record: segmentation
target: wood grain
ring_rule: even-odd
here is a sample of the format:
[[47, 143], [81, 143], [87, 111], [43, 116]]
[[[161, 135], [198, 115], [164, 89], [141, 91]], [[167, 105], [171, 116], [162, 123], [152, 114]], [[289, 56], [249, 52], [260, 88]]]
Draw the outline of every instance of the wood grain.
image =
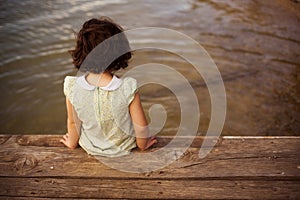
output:
[[[217, 143], [213, 150], [203, 160], [198, 157], [199, 148], [203, 141], [204, 137], [196, 137], [191, 146], [184, 154], [171, 164], [161, 169], [145, 173], [129, 173], [113, 169], [107, 166], [94, 157], [86, 154], [81, 148], [71, 150], [64, 147], [58, 142], [61, 136], [57, 135], [15, 135], [11, 136], [0, 135], [0, 196], [4, 198], [24, 197], [37, 198], [88, 198], [97, 199], [114, 198], [151, 199], [155, 198], [168, 199], [297, 199], [300, 195], [300, 153], [300, 137], [232, 137], [210, 138], [212, 142], [214, 139]], [[172, 137], [160, 137], [157, 145], [145, 153], [158, 151], [171, 142]], [[175, 144], [179, 147], [185, 145], [186, 138], [182, 137]], [[172, 146], [168, 150], [175, 155], [179, 148]], [[141, 154], [139, 150], [134, 150], [132, 154]], [[154, 164], [156, 163], [142, 160], [141, 162]], [[123, 164], [115, 160], [117, 165]]]
[[[0, 185], [3, 191], [2, 195], [11, 196], [45, 197], [54, 198], [121, 198], [144, 199], [232, 199], [294, 199], [300, 196], [299, 188], [300, 183], [291, 181], [280, 181], [272, 182], [268, 181], [238, 180], [161, 180], [146, 179], [144, 180], [118, 179], [105, 179], [91, 178], [87, 179], [77, 178], [72, 179], [68, 178], [1, 178]], [[9, 186], [14, 185], [14, 187]]]

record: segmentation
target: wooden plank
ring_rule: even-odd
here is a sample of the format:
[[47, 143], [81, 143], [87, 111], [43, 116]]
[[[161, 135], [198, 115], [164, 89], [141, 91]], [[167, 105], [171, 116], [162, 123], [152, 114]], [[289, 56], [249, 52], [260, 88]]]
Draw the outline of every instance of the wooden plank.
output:
[[[155, 198], [166, 199], [297, 199], [300, 195], [300, 162], [299, 151], [300, 137], [232, 137], [210, 138], [210, 141], [216, 140], [217, 144], [207, 157], [203, 159], [198, 158], [199, 147], [203, 141], [204, 137], [196, 137], [191, 146], [179, 159], [165, 168], [147, 173], [128, 173], [116, 170], [104, 165], [94, 157], [88, 155], [80, 148], [70, 150], [62, 146], [58, 141], [61, 136], [57, 135], [51, 136], [33, 135], [15, 136], [1, 135], [0, 140], [0, 197], [6, 199], [27, 199], [54, 198], [71, 199], [92, 198], [96, 199], [115, 198], [145, 198], [151, 199]], [[156, 151], [168, 144], [173, 139], [170, 137], [161, 137], [157, 146], [149, 151]], [[187, 138], [182, 137], [176, 142], [177, 147], [184, 146]], [[175, 154], [178, 149], [173, 147], [167, 149]], [[138, 150], [132, 154], [141, 154]], [[115, 164], [122, 164], [117, 159]]]
[[90, 179], [49, 178], [0, 178], [1, 195], [12, 196], [42, 197], [55, 198], [110, 198], [149, 199], [295, 199], [299, 197], [300, 193], [299, 189], [300, 185], [300, 181], [282, 181], [272, 182], [268, 181], [228, 180], [158, 180], [148, 179], [144, 180], [116, 179]]
[[[267, 139], [243, 139], [239, 140], [227, 139], [222, 139], [210, 154], [204, 159], [198, 159], [198, 148], [189, 148], [182, 157], [167, 167], [163, 169], [147, 173], [127, 173], [112, 169], [93, 157], [88, 155], [80, 148], [74, 150], [70, 150], [64, 147], [50, 147], [46, 148], [39, 145], [37, 146], [30, 141], [28, 146], [18, 144], [17, 137], [13, 136], [1, 145], [0, 154], [0, 176], [13, 176], [18, 177], [22, 176], [31, 177], [63, 177], [67, 176], [74, 177], [97, 177], [101, 178], [112, 177], [124, 177], [141, 178], [145, 177], [160, 178], [212, 178], [217, 177], [221, 179], [232, 178], [247, 177], [247, 179], [260, 179], [264, 178], [280, 180], [292, 179], [297, 180], [300, 178], [299, 138]], [[51, 141], [48, 136], [46, 141]], [[156, 151], [155, 147], [152, 151]]]
[[[12, 140], [16, 143], [22, 146], [30, 146], [51, 147], [63, 147], [63, 144], [59, 142], [62, 136], [63, 135], [13, 135], [15, 136], [7, 135], [0, 135], [0, 144], [2, 144], [12, 137]], [[217, 144], [222, 142], [223, 140], [234, 141], [238, 140], [240, 142], [244, 142], [245, 140], [250, 141], [248, 140], [253, 140], [259, 143], [265, 143], [266, 140], [275, 145], [279, 144], [283, 144], [282, 140], [289, 140], [299, 142], [300, 137], [296, 136], [234, 136], [214, 137], [196, 136], [191, 145], [189, 146], [192, 147], [199, 148], [202, 144], [203, 140], [206, 138], [216, 141]], [[163, 147], [170, 143], [174, 136], [158, 136], [158, 142], [154, 147]], [[192, 138], [189, 136], [180, 136], [176, 144], [179, 146], [184, 146], [186, 138]], [[242, 144], [246, 146], [246, 143]], [[262, 146], [258, 147], [262, 149]]]
[[[13, 196], [0, 196], [0, 199], [13, 200], [11, 199], [22, 200], [27, 200], [30, 198], [28, 197], [23, 197], [17, 196], [19, 197]], [[47, 198], [39, 197], [32, 197], [31, 195], [30, 200], [48, 200], [59, 199], [57, 198], [51, 198], [45, 197]], [[108, 200], [108, 198], [89, 198], [89, 200]], [[84, 198], [72, 198], [72, 200], [81, 200]], [[70, 198], [58, 198], [61, 200], [66, 200], [66, 199], [70, 200]], [[115, 200], [120, 198], [109, 198], [109, 200]]]
[[[61, 139], [62, 135], [17, 135], [19, 136], [14, 136], [15, 140], [16, 143], [22, 146], [31, 146], [50, 147], [61, 147], [64, 145], [58, 141]], [[162, 137], [157, 137], [159, 138], [158, 143], [154, 146], [157, 147], [163, 147], [170, 143], [171, 141], [174, 137], [172, 136], [164, 136]], [[205, 137], [199, 136], [198, 136], [196, 140], [194, 140], [192, 144], [189, 146], [194, 147], [199, 147], [202, 145], [203, 139]], [[186, 136], [186, 137], [182, 136], [175, 145], [178, 146], [183, 146], [187, 143], [185, 142], [187, 138], [191, 138], [190, 136]], [[1, 144], [1, 137], [6, 138], [2, 140], [7, 140], [5, 139], [11, 136], [1, 135], [0, 136], [0, 144]], [[218, 138], [212, 137], [211, 136], [210, 140], [214, 140], [218, 142], [219, 140]]]
[[[51, 200], [55, 199], [66, 200], [66, 199], [70, 200], [70, 198], [60, 198], [54, 197], [56, 198], [44, 197], [35, 197], [29, 196], [31, 197], [26, 196], [20, 197], [22, 196], [0, 196], [0, 199], [5, 199], [10, 200], [14, 199], [19, 200], [29, 200], [27, 199], [34, 200], [48, 200], [52, 199]], [[116, 200], [116, 199], [120, 200], [120, 198], [87, 198], [90, 200], [97, 200], [95, 199], [100, 200]], [[81, 200], [84, 198], [71, 198], [71, 200]]]

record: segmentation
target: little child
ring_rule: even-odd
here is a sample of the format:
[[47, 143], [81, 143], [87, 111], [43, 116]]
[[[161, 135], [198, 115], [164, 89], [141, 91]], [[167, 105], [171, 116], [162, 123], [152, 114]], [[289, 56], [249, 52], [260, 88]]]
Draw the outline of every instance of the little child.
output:
[[122, 35], [123, 29], [107, 17], [102, 17], [98, 19], [91, 19], [85, 22], [82, 27], [77, 36], [77, 40], [75, 49], [70, 51], [73, 59], [73, 65], [85, 74], [79, 77], [67, 76], [64, 81], [64, 93], [66, 97], [67, 115], [68, 115], [67, 124], [68, 131], [60, 141], [66, 146], [73, 149], [80, 145], [88, 154], [102, 156], [113, 157], [126, 155], [130, 153], [130, 150], [138, 146], [141, 150], [145, 150], [157, 142], [156, 138], [150, 136], [146, 120], [138, 92], [136, 79], [128, 77], [122, 79], [113, 74], [120, 69], [124, 69], [128, 66], [128, 62], [131, 57], [131, 52], [129, 51], [122, 55], [105, 66], [106, 55], [114, 55], [116, 50], [126, 48], [130, 50], [129, 44], [125, 34], [110, 45], [105, 46], [105, 52], [99, 56], [99, 61], [94, 65], [84, 65], [83, 63], [90, 52], [100, 44], [111, 37], [121, 34]]

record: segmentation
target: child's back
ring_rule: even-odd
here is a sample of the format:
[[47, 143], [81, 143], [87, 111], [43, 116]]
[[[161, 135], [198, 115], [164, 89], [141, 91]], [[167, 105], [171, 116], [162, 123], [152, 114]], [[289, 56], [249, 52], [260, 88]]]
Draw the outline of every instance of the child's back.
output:
[[[106, 18], [104, 19], [91, 19], [84, 24], [78, 35], [76, 49], [71, 51], [74, 65], [81, 71], [86, 73], [83, 76], [77, 77], [66, 76], [64, 84], [64, 92], [66, 97], [68, 116], [68, 132], [61, 141], [67, 146], [71, 148], [75, 148], [79, 142], [80, 146], [90, 154], [95, 155], [114, 157], [128, 154], [132, 148], [136, 147], [136, 145], [142, 149], [146, 149], [157, 141], [153, 138], [149, 138], [147, 124], [137, 91], [137, 83], [135, 79], [129, 77], [121, 79], [114, 75], [113, 72], [128, 66], [128, 61], [131, 57], [131, 53], [128, 52], [118, 58], [110, 64], [107, 68], [103, 69], [98, 66], [91, 65], [84, 68], [80, 68], [88, 53], [104, 40], [114, 35], [122, 32], [122, 28]], [[121, 45], [128, 45], [126, 48], [130, 49], [129, 45], [127, 39], [123, 35]], [[117, 43], [110, 49], [118, 49]]]

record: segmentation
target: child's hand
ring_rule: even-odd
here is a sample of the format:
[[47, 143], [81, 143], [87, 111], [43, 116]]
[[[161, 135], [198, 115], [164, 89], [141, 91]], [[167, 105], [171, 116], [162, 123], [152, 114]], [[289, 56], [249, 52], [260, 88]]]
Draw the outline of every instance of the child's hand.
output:
[[71, 140], [68, 133], [67, 133], [62, 137], [64, 138], [60, 139], [61, 144], [62, 143], [69, 148], [74, 149], [76, 148], [78, 144]]
[[149, 148], [156, 143], [157, 143], [157, 141], [156, 137], [152, 136], [152, 137], [148, 139], [147, 144], [145, 148], [145, 150]]

